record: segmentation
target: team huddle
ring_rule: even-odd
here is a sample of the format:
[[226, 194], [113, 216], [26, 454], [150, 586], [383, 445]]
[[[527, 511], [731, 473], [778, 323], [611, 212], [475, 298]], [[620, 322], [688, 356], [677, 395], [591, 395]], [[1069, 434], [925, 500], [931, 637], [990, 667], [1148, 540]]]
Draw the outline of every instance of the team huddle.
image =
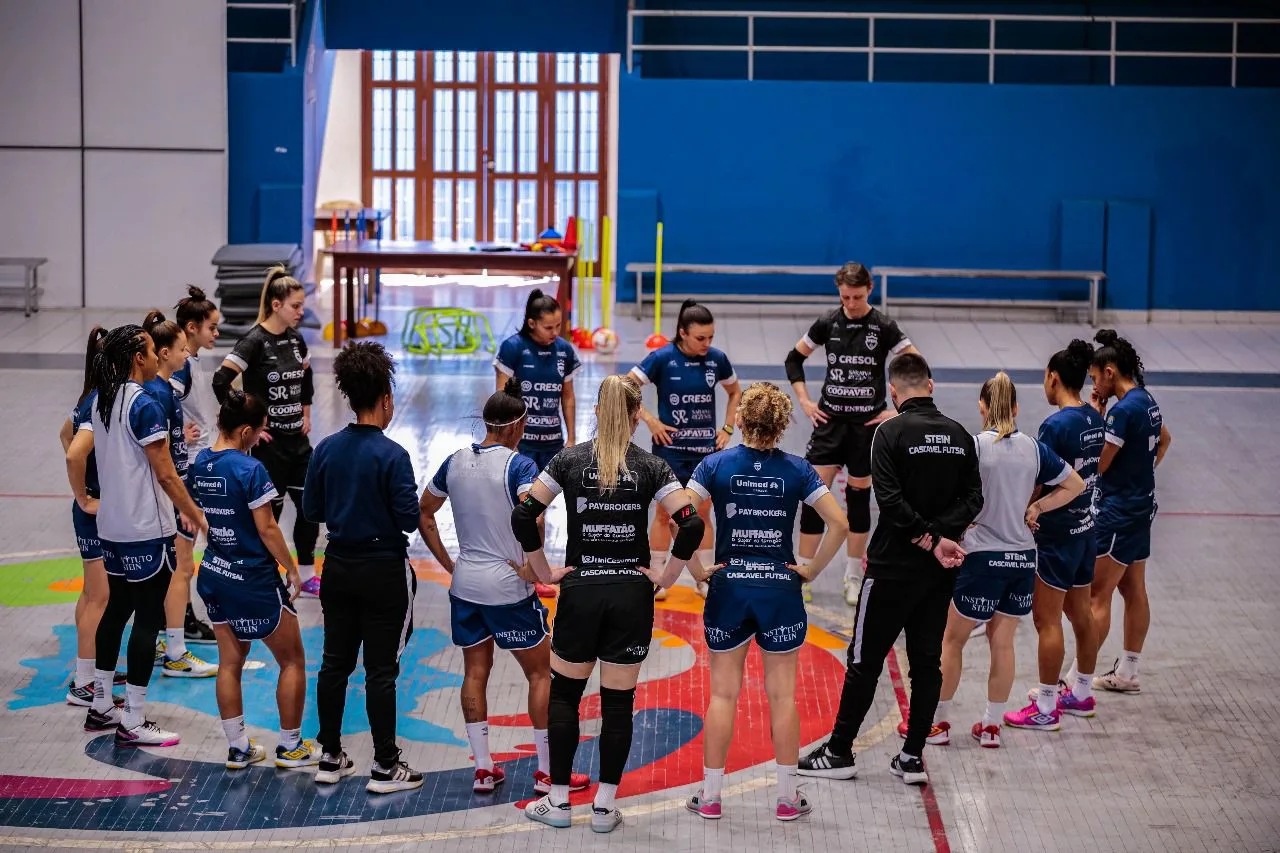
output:
[[[923, 746], [951, 741], [950, 705], [961, 676], [964, 644], [983, 625], [992, 650], [987, 706], [971, 735], [984, 747], [1000, 747], [1004, 726], [1054, 732], [1065, 715], [1094, 716], [1094, 689], [1138, 693], [1138, 663], [1150, 620], [1144, 578], [1155, 506], [1154, 472], [1171, 443], [1132, 346], [1109, 329], [1051, 355], [1044, 373], [1044, 396], [1056, 409], [1034, 437], [1018, 430], [1016, 388], [1002, 371], [983, 384], [977, 401], [984, 429], [975, 436], [936, 408], [929, 365], [896, 323], [868, 304], [872, 281], [863, 265], [850, 263], [835, 278], [842, 305], [818, 319], [785, 359], [792, 395], [765, 381], [743, 388], [726, 354], [715, 347], [712, 312], [690, 300], [679, 309], [675, 339], [625, 374], [605, 377], [595, 400], [596, 436], [577, 442], [574, 379], [582, 363], [561, 335], [562, 311], [556, 301], [534, 290], [520, 331], [502, 343], [495, 359], [496, 389], [483, 405], [484, 438], [441, 459], [420, 494], [408, 451], [383, 434], [395, 413], [393, 360], [378, 343], [351, 343], [333, 360], [333, 375], [356, 420], [312, 447], [310, 407], [316, 390], [306, 344], [298, 330], [306, 293], [281, 267], [267, 274], [257, 323], [214, 371], [200, 361], [217, 337], [218, 310], [196, 287], [176, 307], [174, 322], [153, 311], [143, 323], [90, 334], [83, 391], [62, 432], [86, 586], [75, 610], [79, 651], [66, 702], [86, 708], [85, 731], [113, 732], [118, 747], [175, 745], [181, 737], [146, 718], [146, 692], [154, 667], [174, 677], [213, 676], [231, 771], [266, 760], [266, 748], [247, 735], [240, 678], [252, 641], [262, 640], [279, 664], [277, 767], [314, 767], [317, 784], [336, 784], [357, 769], [341, 745], [349, 677], [362, 662], [374, 754], [366, 788], [375, 795], [421, 787], [425, 776], [402, 760], [396, 739], [396, 678], [412, 629], [416, 576], [407, 559], [413, 531], [450, 576], [451, 638], [463, 653], [462, 709], [475, 766], [473, 791], [486, 794], [508, 780], [489, 752], [486, 690], [496, 647], [510, 652], [525, 673], [537, 761], [526, 817], [557, 828], [572, 825], [570, 794], [594, 783], [574, 768], [586, 684], [599, 664], [599, 768], [589, 821], [594, 832], [610, 832], [623, 822], [614, 800], [631, 750], [636, 685], [650, 648], [656, 604], [687, 570], [701, 598], [712, 691], [704, 720], [704, 781], [686, 807], [704, 819], [721, 819], [723, 778], [750, 644], [761, 648], [777, 769], [776, 818], [790, 822], [813, 810], [796, 777], [854, 778], [853, 743], [873, 701], [885, 657], [904, 630], [913, 692], [890, 771], [910, 784], [925, 784]], [[806, 638], [809, 585], [843, 551], [843, 597], [856, 610], [843, 690], [829, 739], [802, 757], [796, 693], [798, 653]], [[301, 594], [320, 598], [325, 646], [316, 688], [319, 729], [314, 740], [301, 735], [307, 669], [295, 602]], [[1014, 679], [1014, 631], [1028, 613], [1037, 628], [1039, 681], [1020, 710], [1006, 710]], [[1109, 673], [1093, 674], [1117, 589], [1125, 600], [1124, 652]], [[565, 565], [551, 566], [544, 550], [546, 508], [563, 493], [567, 517]], [[804, 458], [779, 449], [795, 407], [814, 427]], [[808, 394], [803, 363], [822, 347], [827, 368], [817, 401]], [[435, 518], [449, 501], [457, 534], [456, 554], [445, 545]], [[291, 550], [278, 524], [286, 494], [296, 507]], [[186, 642], [217, 642], [216, 666], [195, 657]], [[1076, 659], [1065, 676], [1064, 613], [1074, 632]], [[323, 581], [313, 569], [320, 523], [327, 528]], [[842, 467], [847, 474], [843, 508], [830, 491]], [[632, 442], [642, 420], [652, 435], [651, 452]], [[115, 671], [127, 624], [132, 619], [124, 674]], [[210, 624], [201, 623], [191, 605], [191, 577]], [[642, 405], [645, 385], [656, 387], [656, 413]], [[727, 394], [724, 420], [717, 419], [717, 386]], [[201, 535], [206, 543], [197, 574], [193, 548]], [[542, 599], [557, 598], [553, 630]], [[872, 493], [880, 515], [872, 534]]]

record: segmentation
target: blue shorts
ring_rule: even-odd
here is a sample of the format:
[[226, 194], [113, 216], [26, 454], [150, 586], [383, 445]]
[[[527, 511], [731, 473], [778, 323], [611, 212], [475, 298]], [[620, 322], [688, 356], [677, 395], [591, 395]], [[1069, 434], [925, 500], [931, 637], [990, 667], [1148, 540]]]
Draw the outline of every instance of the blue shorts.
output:
[[698, 464], [706, 457], [702, 455], [690, 454], [655, 445], [653, 449], [654, 454], [668, 463], [672, 469], [675, 476], [682, 486], [687, 486]]
[[[254, 577], [239, 581], [228, 576], [228, 570], [220, 570], [205, 561], [201, 565], [197, 580], [197, 591], [205, 605], [210, 623], [228, 625], [238, 639], [244, 641], [261, 640], [270, 636], [280, 624], [282, 610], [296, 614], [296, 609], [289, 603], [288, 592], [278, 572], [273, 568], [250, 569]], [[239, 573], [245, 571], [238, 566], [230, 572]]]
[[173, 536], [137, 542], [117, 543], [102, 539], [101, 542], [104, 567], [107, 574], [124, 577], [128, 582], [139, 582], [147, 580], [162, 570], [173, 571], [176, 565], [176, 554]]
[[983, 551], [968, 554], [958, 572], [953, 597], [953, 605], [963, 617], [979, 622], [987, 622], [997, 613], [1020, 618], [1031, 612], [1035, 581], [1037, 555], [1035, 549], [1025, 551], [1007, 552]]
[[800, 587], [758, 586], [724, 581], [713, 577], [704, 608], [704, 631], [707, 648], [713, 652], [727, 652], [740, 647], [754, 638], [763, 652], [782, 653], [796, 651], [805, 642], [808, 622]]
[[176, 536], [193, 543], [195, 542], [195, 534], [187, 531], [184, 527], [181, 518], [181, 514], [175, 507], [175, 518]]
[[1105, 526], [1095, 521], [1094, 535], [1097, 557], [1109, 557], [1123, 567], [1148, 559], [1151, 548], [1151, 522], [1142, 522], [1138, 524], [1119, 528]]
[[77, 502], [73, 500], [72, 505], [72, 520], [80, 555], [83, 561], [102, 560], [103, 556], [102, 544], [98, 535], [96, 520], [96, 516], [88, 514], [81, 509]]
[[491, 605], [468, 602], [450, 594], [452, 640], [455, 645], [464, 648], [475, 646], [492, 638], [500, 649], [512, 651], [536, 648], [549, 634], [546, 609], [535, 594], [518, 603], [503, 605]]
[[527, 457], [533, 461], [539, 474], [543, 471], [550, 462], [553, 457], [563, 449], [563, 443], [535, 448], [522, 442], [518, 446], [518, 452], [522, 455]]
[[1056, 541], [1037, 541], [1037, 574], [1047, 586], [1061, 591], [1090, 586], [1094, 575], [1096, 550], [1092, 531], [1087, 531], [1083, 534]]

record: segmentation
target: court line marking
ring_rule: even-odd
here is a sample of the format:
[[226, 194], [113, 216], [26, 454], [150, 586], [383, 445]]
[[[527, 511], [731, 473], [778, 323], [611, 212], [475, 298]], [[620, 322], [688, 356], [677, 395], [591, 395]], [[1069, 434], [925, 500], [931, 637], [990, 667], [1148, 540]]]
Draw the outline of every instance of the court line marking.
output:
[[[951, 850], [932, 782], [919, 787], [936, 853], [950, 853]], [[902, 720], [909, 718], [909, 703], [907, 693], [900, 669], [896, 647], [892, 646], [886, 661]]]

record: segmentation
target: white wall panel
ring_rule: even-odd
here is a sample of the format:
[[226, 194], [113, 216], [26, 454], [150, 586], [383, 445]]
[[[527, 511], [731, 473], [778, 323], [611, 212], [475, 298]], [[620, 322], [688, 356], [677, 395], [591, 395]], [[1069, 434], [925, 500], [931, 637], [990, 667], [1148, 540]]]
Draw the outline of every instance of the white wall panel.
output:
[[339, 200], [361, 201], [362, 195], [362, 87], [361, 52], [356, 50], [336, 51], [321, 164], [318, 178], [317, 204]]
[[0, 146], [78, 146], [80, 142], [80, 93], [78, 0], [0, 0]]
[[84, 3], [85, 145], [91, 147], [205, 148], [224, 149], [226, 144], [226, 0], [93, 0]]
[[[40, 150], [0, 150], [0, 221], [0, 255], [15, 257], [46, 257], [50, 261], [39, 270], [43, 292], [41, 307], [75, 307], [81, 305], [80, 151]], [[5, 305], [16, 304], [12, 297], [6, 296]]]
[[159, 307], [167, 310], [183, 293], [184, 283], [196, 283], [212, 294], [215, 269], [210, 262], [216, 250], [226, 242], [226, 157], [220, 153], [87, 151], [85, 199], [86, 305], [90, 307]]

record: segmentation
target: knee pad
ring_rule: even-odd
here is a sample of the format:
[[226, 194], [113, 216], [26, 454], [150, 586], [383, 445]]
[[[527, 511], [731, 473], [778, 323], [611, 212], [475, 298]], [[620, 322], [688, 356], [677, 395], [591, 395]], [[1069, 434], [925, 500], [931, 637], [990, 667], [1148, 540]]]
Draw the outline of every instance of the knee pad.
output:
[[602, 687], [600, 693], [602, 722], [610, 720], [631, 721], [633, 714], [636, 689], [621, 690]]
[[870, 503], [871, 495], [870, 489], [861, 489], [846, 485], [845, 491], [847, 514], [850, 533], [866, 533], [870, 531], [871, 523]]
[[822, 534], [825, 529], [825, 525], [819, 513], [812, 507], [806, 503], [802, 505], [800, 520], [800, 532], [803, 534]]
[[587, 679], [572, 678], [553, 671], [551, 675], [550, 696], [550, 705], [561, 704], [568, 706], [576, 713], [578, 709], [587, 684]]

